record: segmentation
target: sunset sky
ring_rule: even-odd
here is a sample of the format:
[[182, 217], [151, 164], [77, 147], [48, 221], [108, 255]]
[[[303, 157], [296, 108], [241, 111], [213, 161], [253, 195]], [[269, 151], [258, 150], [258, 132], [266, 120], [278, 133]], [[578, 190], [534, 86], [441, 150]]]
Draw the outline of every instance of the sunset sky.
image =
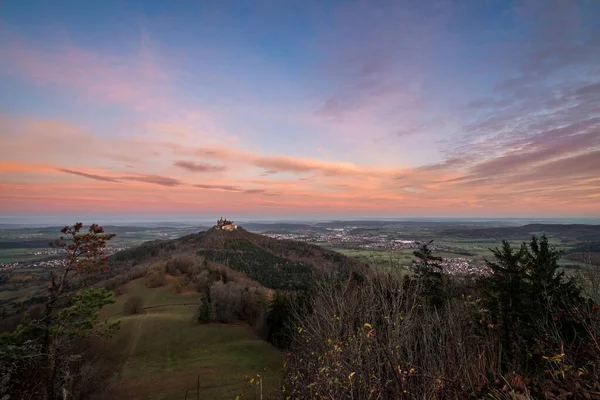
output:
[[538, 0], [327, 1], [323, 0], [189, 1], [47, 1], [7, 0], [0, 2], [0, 215], [71, 213], [142, 215], [206, 215], [293, 219], [308, 218], [446, 216], [600, 216], [600, 1]]

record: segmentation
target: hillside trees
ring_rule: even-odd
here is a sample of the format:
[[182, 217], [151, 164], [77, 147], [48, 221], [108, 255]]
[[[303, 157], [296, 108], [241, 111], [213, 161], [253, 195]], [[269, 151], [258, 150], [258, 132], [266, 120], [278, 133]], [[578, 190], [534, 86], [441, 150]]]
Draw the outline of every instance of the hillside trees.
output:
[[[78, 223], [61, 229], [62, 236], [51, 244], [64, 254], [61, 267], [55, 271], [51, 271], [46, 300], [41, 317], [27, 319], [13, 332], [0, 336], [0, 366], [4, 372], [5, 392], [13, 398], [35, 397], [53, 400], [59, 397], [76, 397], [72, 391], [80, 376], [78, 372], [85, 362], [80, 353], [76, 351], [80, 342], [93, 335], [104, 335], [115, 329], [116, 325], [98, 322], [98, 312], [105, 305], [113, 302], [112, 293], [104, 289], [90, 288], [89, 285], [96, 277], [107, 270], [105, 251], [107, 242], [115, 235], [104, 233], [103, 228], [95, 224], [91, 225], [86, 232], [82, 232], [83, 224]], [[35, 386], [28, 380], [34, 376], [37, 377]]]

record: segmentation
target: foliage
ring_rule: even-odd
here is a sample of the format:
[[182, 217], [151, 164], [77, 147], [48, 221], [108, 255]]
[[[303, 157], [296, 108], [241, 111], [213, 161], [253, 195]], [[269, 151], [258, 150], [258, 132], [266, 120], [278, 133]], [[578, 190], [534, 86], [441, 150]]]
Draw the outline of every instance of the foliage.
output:
[[418, 261], [415, 267], [415, 272], [421, 289], [420, 294], [426, 298], [431, 306], [435, 308], [441, 308], [446, 300], [444, 276], [443, 277], [442, 268], [438, 263], [443, 258], [434, 256], [429, 247], [433, 241], [428, 242], [430, 243], [423, 244], [419, 250], [413, 252]]
[[270, 303], [266, 320], [267, 330], [267, 334], [266, 339], [275, 346], [281, 348], [289, 348], [293, 337], [294, 317], [294, 312], [300, 312], [308, 307], [308, 297], [305, 293], [283, 292], [277, 291], [274, 295]]
[[[104, 289], [87, 287], [96, 277], [107, 270], [106, 244], [114, 235], [104, 233], [103, 228], [95, 224], [91, 225], [86, 232], [82, 232], [83, 224], [77, 223], [61, 230], [62, 236], [51, 244], [64, 254], [60, 269], [51, 271], [47, 299], [44, 304], [42, 314], [37, 318], [26, 318], [16, 330], [0, 337], [0, 365], [9, 373], [2, 377], [3, 389], [7, 395], [16, 398], [33, 397], [37, 398], [54, 399], [60, 396], [74, 396], [73, 391], [78, 390], [76, 385], [83, 364], [81, 342], [92, 336], [110, 334], [118, 325], [98, 322], [99, 310], [105, 305], [113, 302], [112, 293]], [[35, 385], [27, 384], [24, 379], [36, 375]]]
[[539, 326], [557, 317], [561, 324], [561, 336], [566, 340], [572, 341], [580, 330], [573, 321], [562, 316], [552, 315], [551, 310], [555, 310], [581, 307], [584, 303], [580, 290], [573, 279], [566, 279], [563, 271], [559, 271], [558, 261], [561, 253], [549, 245], [547, 238], [543, 236], [539, 239], [534, 236], [528, 244], [523, 243], [518, 250], [514, 250], [508, 242], [504, 241], [501, 248], [492, 250], [496, 261], [486, 261], [494, 273], [485, 280], [486, 303], [490, 310], [491, 319], [502, 333], [502, 344], [504, 351], [503, 363], [521, 363], [526, 361], [527, 355], [539, 336]]
[[211, 304], [210, 298], [210, 294], [208, 292], [201, 300], [201, 302], [198, 310], [197, 317], [198, 322], [202, 324], [210, 322]]

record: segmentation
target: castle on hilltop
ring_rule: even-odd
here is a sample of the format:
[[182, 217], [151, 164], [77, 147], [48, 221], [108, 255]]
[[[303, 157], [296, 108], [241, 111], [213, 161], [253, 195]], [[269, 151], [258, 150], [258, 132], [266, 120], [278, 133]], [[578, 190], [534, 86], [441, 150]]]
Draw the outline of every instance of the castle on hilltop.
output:
[[225, 219], [221, 218], [217, 220], [217, 225], [216, 223], [215, 228], [222, 230], [230, 231], [237, 230], [238, 226], [233, 223], [235, 222]]

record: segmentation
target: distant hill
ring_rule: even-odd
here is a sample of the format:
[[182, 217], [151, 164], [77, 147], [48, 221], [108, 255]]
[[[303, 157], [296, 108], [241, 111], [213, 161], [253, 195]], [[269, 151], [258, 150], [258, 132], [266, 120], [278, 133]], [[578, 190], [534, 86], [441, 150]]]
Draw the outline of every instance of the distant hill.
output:
[[265, 233], [286, 233], [290, 231], [312, 230], [316, 228], [312, 225], [299, 223], [291, 223], [277, 222], [275, 223], [250, 223], [244, 224], [245, 229], [252, 232]]
[[175, 257], [194, 257], [220, 264], [245, 274], [250, 278], [269, 288], [286, 290], [305, 289], [311, 286], [317, 278], [335, 274], [349, 275], [354, 272], [367, 273], [370, 267], [364, 262], [312, 244], [289, 240], [280, 240], [249, 232], [242, 228], [234, 231], [226, 231], [213, 228], [206, 231], [188, 235], [172, 240], [147, 242], [140, 246], [117, 253], [111, 257], [111, 264], [118, 269], [131, 265], [156, 262]]
[[453, 235], [474, 238], [516, 239], [524, 239], [534, 234], [538, 235], [544, 233], [550, 236], [556, 236], [565, 239], [580, 241], [596, 241], [600, 240], [600, 225], [572, 224], [528, 224], [523, 226], [513, 227], [499, 227], [481, 228], [459, 229], [449, 229], [443, 232], [449, 235]]

